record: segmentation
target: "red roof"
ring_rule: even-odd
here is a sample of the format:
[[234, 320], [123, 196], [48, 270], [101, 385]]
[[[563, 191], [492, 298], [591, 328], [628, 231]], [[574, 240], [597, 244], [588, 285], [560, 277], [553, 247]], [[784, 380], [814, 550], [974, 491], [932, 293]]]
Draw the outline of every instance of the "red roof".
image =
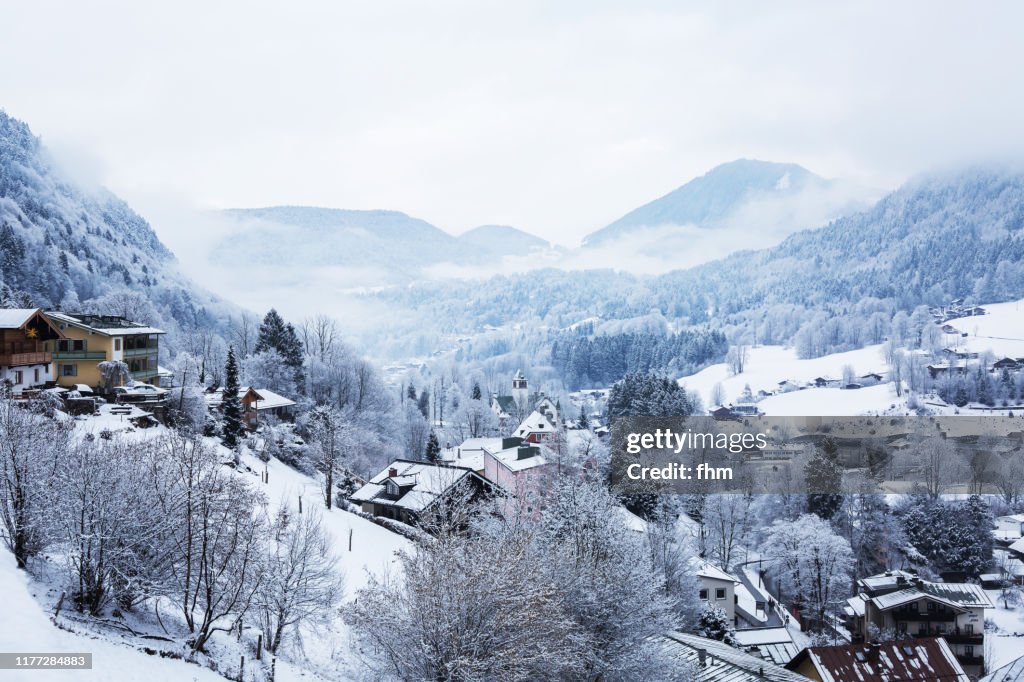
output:
[[968, 682], [969, 678], [962, 668], [944, 638], [917, 638], [870, 644], [859, 644], [806, 648], [785, 667], [796, 670], [810, 659], [823, 682], [894, 682], [898, 681], [937, 682]]

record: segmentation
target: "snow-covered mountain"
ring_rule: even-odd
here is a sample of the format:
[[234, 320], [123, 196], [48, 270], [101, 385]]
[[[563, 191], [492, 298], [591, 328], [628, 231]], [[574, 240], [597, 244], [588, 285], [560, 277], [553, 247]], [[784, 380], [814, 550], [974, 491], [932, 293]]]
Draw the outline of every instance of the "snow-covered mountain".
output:
[[189, 328], [219, 323], [214, 310], [228, 306], [178, 273], [176, 260], [149, 225], [124, 202], [106, 190], [81, 187], [65, 175], [27, 125], [0, 110], [0, 284], [14, 291], [27, 293], [33, 306], [78, 310], [109, 307], [111, 297], [123, 292], [142, 293], [152, 308], [142, 312], [146, 322], [161, 326]]
[[459, 242], [490, 252], [513, 254], [527, 253], [535, 249], [550, 249], [550, 244], [539, 237], [513, 227], [504, 225], [484, 225], [472, 229], [458, 236]]
[[525, 255], [535, 250], [549, 248], [547, 242], [518, 229], [506, 226], [481, 226], [457, 237], [423, 220], [398, 211], [382, 210], [351, 210], [297, 206], [281, 206], [265, 208], [225, 210], [221, 214], [233, 224], [228, 236], [215, 247], [211, 255], [216, 260], [230, 259], [248, 265], [269, 266], [283, 270], [290, 268], [329, 268], [340, 266], [358, 269], [366, 286], [410, 281], [428, 269], [443, 264], [466, 266], [497, 260], [510, 255]]
[[719, 229], [755, 223], [758, 229], [763, 229], [766, 215], [780, 227], [787, 227], [790, 232], [813, 225], [866, 206], [867, 193], [840, 182], [823, 178], [796, 164], [741, 159], [720, 165], [665, 195], [633, 210], [617, 220], [587, 236], [584, 241], [585, 246], [594, 247], [632, 235], [638, 231], [667, 226], [685, 226], [710, 229]]

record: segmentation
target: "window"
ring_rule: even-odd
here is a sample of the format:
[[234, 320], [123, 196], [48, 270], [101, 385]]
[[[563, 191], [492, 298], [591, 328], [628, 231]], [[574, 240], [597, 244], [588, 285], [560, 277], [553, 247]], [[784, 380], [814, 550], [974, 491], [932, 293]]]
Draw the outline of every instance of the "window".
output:
[[716, 600], [724, 600], [726, 597], [726, 588], [716, 588], [715, 592], [715, 596]]
[[64, 339], [58, 341], [58, 351], [62, 352], [85, 351], [85, 341], [83, 340]]
[[66, 377], [72, 377], [77, 376], [77, 364], [65, 364], [60, 366], [60, 375]]
[[114, 350], [117, 351], [121, 351], [122, 349], [122, 339], [120, 338], [115, 338], [114, 341]]
[[935, 611], [936, 610], [936, 606], [935, 602], [933, 602], [929, 601], [928, 603], [927, 601], [927, 611], [931, 613]]
[[40, 381], [40, 372], [39, 368], [35, 368], [34, 371], [34, 383], [39, 383]]
[[22, 383], [23, 379], [23, 372], [17, 369], [14, 373], [14, 384], [17, 385]]
[[974, 645], [966, 645], [964, 651], [966, 657], [970, 658], [974, 658]]
[[709, 594], [708, 590], [706, 589], [703, 589], [699, 590], [699, 599], [702, 600], [708, 600]]
[[964, 631], [966, 635], [972, 635], [974, 626], [973, 624], [966, 624], [964, 627]]

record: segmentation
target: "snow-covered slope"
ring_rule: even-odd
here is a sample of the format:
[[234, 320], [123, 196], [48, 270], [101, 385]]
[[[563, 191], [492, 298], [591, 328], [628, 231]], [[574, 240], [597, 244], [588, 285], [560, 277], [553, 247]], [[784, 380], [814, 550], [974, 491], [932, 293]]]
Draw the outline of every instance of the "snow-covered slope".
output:
[[803, 385], [819, 377], [841, 379], [845, 365], [852, 366], [858, 375], [876, 372], [884, 375], [888, 368], [881, 351], [882, 345], [872, 345], [858, 350], [833, 354], [811, 359], [798, 359], [795, 349], [778, 346], [761, 346], [749, 348], [743, 374], [731, 375], [727, 363], [715, 364], [693, 375], [681, 378], [679, 382], [687, 388], [699, 393], [706, 406], [712, 406], [711, 396], [714, 386], [720, 382], [724, 391], [723, 403], [736, 402], [748, 384], [755, 396], [759, 390], [773, 392], [779, 389], [779, 383], [786, 380]]
[[3, 595], [3, 615], [0, 619], [0, 651], [34, 653], [93, 653], [93, 670], [33, 671], [0, 671], [0, 679], [39, 682], [223, 682], [224, 678], [204, 668], [178, 660], [150, 656], [140, 651], [99, 638], [93, 638], [59, 629], [53, 625], [31, 593], [26, 574], [16, 568], [14, 558], [6, 548], [0, 548], [0, 591]]
[[961, 333], [968, 333], [967, 337], [956, 335], [949, 335], [948, 345], [965, 351], [978, 353], [991, 352], [998, 359], [1004, 357], [1019, 358], [1024, 357], [1024, 301], [983, 305], [986, 315], [957, 318], [947, 322]]

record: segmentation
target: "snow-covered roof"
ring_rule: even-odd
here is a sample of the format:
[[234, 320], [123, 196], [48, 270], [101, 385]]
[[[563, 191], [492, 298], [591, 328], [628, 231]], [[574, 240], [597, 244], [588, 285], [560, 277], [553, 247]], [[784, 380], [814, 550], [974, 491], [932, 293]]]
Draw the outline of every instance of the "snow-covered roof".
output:
[[736, 577], [708, 562], [695, 559], [694, 564], [697, 576], [720, 581], [736, 583], [740, 582]]
[[852, 616], [862, 617], [865, 615], [866, 605], [865, 599], [861, 595], [857, 595], [847, 600], [847, 604]]
[[[676, 660], [694, 669], [697, 673], [695, 679], [701, 682], [763, 682], [767, 680], [777, 682], [807, 682], [807, 678], [719, 641], [679, 632], [671, 632], [665, 635], [666, 641], [665, 651]], [[705, 659], [705, 667], [700, 667], [701, 651]]]
[[18, 329], [27, 322], [40, 309], [36, 308], [30, 309], [0, 309], [0, 328], [5, 329]]
[[989, 597], [979, 585], [968, 583], [938, 583], [924, 581], [920, 584], [910, 586], [905, 589], [872, 597], [870, 599], [880, 610], [887, 610], [925, 598], [940, 602], [956, 610], [961, 610], [972, 607], [993, 608], [994, 605]]
[[810, 659], [818, 678], [824, 682], [838, 682], [878, 680], [903, 680], [909, 682], [935, 682], [939, 680], [951, 682], [970, 682], [944, 638], [922, 638], [917, 639], [889, 641], [875, 644], [856, 644], [836, 646], [812, 647], [803, 650], [787, 667], [794, 669]]
[[1009, 546], [1010, 550], [1019, 554], [1024, 555], [1024, 537], [1023, 539], [1018, 540], [1010, 545]]
[[[517, 472], [545, 465], [554, 459], [554, 452], [542, 445], [524, 444], [511, 447], [492, 452], [485, 448], [486, 453], [510, 470]], [[521, 450], [526, 447], [528, 452], [535, 453], [525, 457], [520, 458]]]
[[514, 434], [516, 437], [525, 438], [531, 434], [538, 433], [553, 433], [557, 430], [546, 415], [540, 412], [535, 410], [522, 422]]
[[[452, 491], [457, 486], [468, 478], [480, 478], [471, 470], [466, 468], [400, 460], [396, 460], [375, 476], [361, 488], [351, 495], [350, 499], [356, 502], [371, 502], [395, 507], [418, 513], [425, 511], [436, 501]], [[394, 478], [402, 488], [410, 487], [396, 499], [387, 493], [386, 484], [389, 478]], [[391, 470], [395, 471], [395, 477], [390, 476]]]
[[[245, 386], [238, 389], [239, 400], [243, 398], [252, 390], [256, 395], [257, 399], [253, 404], [256, 410], [260, 411], [293, 406], [296, 404], [293, 400], [287, 398], [267, 389], [260, 388], [258, 389]], [[217, 406], [221, 404], [223, 400], [223, 389], [221, 388], [206, 394], [206, 401], [211, 406]]]
[[94, 324], [87, 323], [88, 317], [81, 318], [61, 312], [47, 311], [46, 315], [52, 319], [74, 325], [91, 331], [109, 336], [136, 335], [155, 335], [166, 334], [164, 330], [128, 320], [124, 320], [122, 325], [114, 327], [109, 326], [112, 317], [101, 318], [107, 321]]
[[768, 627], [766, 628], [738, 629], [735, 633], [737, 643], [749, 653], [781, 666], [786, 664], [794, 658], [799, 652], [801, 647], [795, 643], [789, 630], [785, 627]]

